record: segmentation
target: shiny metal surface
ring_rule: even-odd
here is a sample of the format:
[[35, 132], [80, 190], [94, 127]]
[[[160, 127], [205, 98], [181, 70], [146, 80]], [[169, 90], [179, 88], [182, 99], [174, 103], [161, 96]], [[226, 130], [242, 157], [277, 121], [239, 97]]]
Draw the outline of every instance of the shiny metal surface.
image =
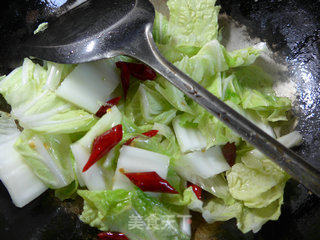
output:
[[[26, 56], [35, 56], [39, 58], [62, 63], [78, 63], [91, 61], [103, 58], [107, 58], [122, 54], [122, 49], [129, 45], [132, 35], [135, 37], [137, 29], [133, 28], [130, 15], [137, 15], [140, 10], [141, 1], [136, 2], [133, 0], [119, 0], [115, 1], [88, 1], [76, 8], [71, 10], [67, 13], [63, 14], [52, 22], [50, 22], [48, 30], [39, 33], [33, 36], [22, 46], [23, 52]], [[140, 23], [134, 23], [136, 26]]]
[[152, 37], [152, 28], [154, 17], [153, 5], [147, 0], [125, 1], [109, 1], [89, 1], [61, 16], [51, 23], [47, 30], [35, 35], [27, 41], [23, 48], [26, 56], [34, 56], [42, 59], [65, 63], [81, 63], [121, 55], [126, 55], [137, 59], [149, 65], [184, 93], [232, 129], [267, 156], [273, 160], [293, 177], [303, 184], [320, 197], [320, 172], [295, 153], [278, 142], [217, 98], [162, 57], [155, 44]]

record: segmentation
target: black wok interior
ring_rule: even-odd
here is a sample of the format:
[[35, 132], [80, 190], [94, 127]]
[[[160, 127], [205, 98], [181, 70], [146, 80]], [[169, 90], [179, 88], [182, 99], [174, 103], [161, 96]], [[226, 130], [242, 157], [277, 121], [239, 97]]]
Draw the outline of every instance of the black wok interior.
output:
[[[230, 16], [240, 24], [247, 26], [250, 36], [258, 37], [267, 42], [270, 48], [281, 56], [288, 66], [288, 74], [296, 77], [297, 99], [294, 103], [294, 113], [300, 120], [297, 128], [303, 134], [304, 140], [303, 145], [295, 150], [316, 167], [320, 170], [320, 0], [222, 0], [217, 2], [222, 6], [222, 11]], [[12, 240], [21, 239], [48, 240], [95, 239], [97, 231], [80, 222], [77, 217], [79, 210], [72, 207], [72, 200], [62, 203], [55, 199], [52, 192], [48, 191], [30, 204], [22, 209], [14, 207], [4, 186], [0, 182], [0, 239], [8, 239]], [[287, 185], [285, 191], [285, 203], [282, 208], [282, 214], [279, 221], [269, 222], [255, 235], [251, 233], [244, 235], [236, 228], [235, 224], [226, 223], [220, 224], [221, 231], [214, 237], [207, 239], [232, 239], [283, 240], [287, 239], [294, 240], [320, 240], [320, 199], [311, 193], [301, 185], [292, 180]], [[13, 0], [9, 2], [2, 2], [0, 9], [0, 75], [6, 74], [22, 61], [16, 48], [24, 38], [33, 31], [35, 26], [54, 12], [56, 8], [63, 4], [67, 0]], [[10, 110], [4, 101], [0, 97], [0, 110]]]

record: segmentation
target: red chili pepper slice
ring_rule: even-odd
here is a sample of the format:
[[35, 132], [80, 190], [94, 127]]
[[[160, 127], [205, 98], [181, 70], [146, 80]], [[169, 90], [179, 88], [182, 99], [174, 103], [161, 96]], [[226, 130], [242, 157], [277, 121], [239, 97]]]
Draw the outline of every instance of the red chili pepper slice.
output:
[[124, 93], [124, 97], [126, 100], [126, 98], [130, 83], [130, 73], [128, 65], [124, 62], [117, 62], [116, 64], [117, 68], [121, 69], [121, 80], [122, 86]]
[[131, 75], [136, 78], [143, 81], [148, 80], [154, 80], [156, 77], [157, 76], [155, 71], [147, 65], [139, 63], [127, 63]]
[[116, 126], [107, 131], [101, 135], [95, 138], [94, 143], [93, 141], [92, 151], [89, 159], [83, 169], [83, 172], [87, 171], [89, 168], [105, 155], [115, 146], [122, 140], [123, 134], [122, 129], [122, 125], [120, 124]]
[[152, 137], [157, 135], [159, 131], [157, 130], [152, 130], [142, 133], [144, 135], [148, 137]]
[[121, 96], [114, 98], [108, 101], [102, 106], [100, 108], [95, 115], [96, 115], [96, 116], [101, 118], [105, 113], [106, 115], [107, 110], [118, 104], [121, 98]]
[[187, 187], [190, 187], [191, 186], [193, 190], [193, 191], [199, 200], [203, 199], [202, 198], [202, 188], [199, 187], [199, 186], [189, 182], [187, 183]]
[[162, 178], [154, 171], [150, 172], [145, 172], [129, 173], [121, 172], [126, 176], [127, 176], [132, 183], [133, 183], [143, 191], [154, 192], [160, 192], [165, 193], [178, 194], [178, 193], [169, 183], [169, 182]]
[[235, 164], [236, 154], [236, 146], [234, 142], [232, 143], [228, 143], [230, 142], [226, 143], [222, 148], [222, 151], [223, 155], [230, 166], [231, 167]]
[[98, 234], [98, 238], [101, 240], [129, 240], [129, 238], [125, 236], [125, 234], [117, 232], [102, 232]]
[[[141, 134], [151, 138], [152, 137], [157, 135], [158, 131], [159, 130], [151, 130], [149, 131]], [[134, 137], [133, 137], [128, 140], [123, 144], [125, 145], [130, 145], [133, 141], [134, 140], [140, 136], [136, 136]]]
[[138, 137], [133, 137], [129, 139], [122, 145], [127, 145], [127, 146], [131, 144], [135, 139], [136, 138]]
[[133, 63], [118, 61], [120, 62], [116, 62], [116, 64], [117, 68], [121, 69], [121, 81], [124, 93], [124, 98], [126, 98], [127, 92], [129, 88], [130, 82], [130, 75], [131, 75], [136, 78], [143, 81], [148, 80], [154, 80], [157, 76], [155, 71], [148, 66], [144, 64], [140, 63]]

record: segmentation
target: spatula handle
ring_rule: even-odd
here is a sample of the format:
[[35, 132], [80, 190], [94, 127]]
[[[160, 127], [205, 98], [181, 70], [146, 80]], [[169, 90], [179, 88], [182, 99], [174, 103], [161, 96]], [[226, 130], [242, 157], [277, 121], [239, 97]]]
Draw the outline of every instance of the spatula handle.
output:
[[146, 29], [144, 46], [138, 46], [131, 56], [142, 61], [151, 67], [156, 71], [167, 79], [171, 83], [221, 121], [237, 133], [244, 139], [255, 147], [271, 159], [290, 175], [308, 188], [314, 193], [320, 197], [320, 171], [309, 164], [301, 157], [280, 143], [230, 107], [174, 66], [163, 57], [158, 50], [153, 40], [151, 32], [151, 24], [149, 28]]

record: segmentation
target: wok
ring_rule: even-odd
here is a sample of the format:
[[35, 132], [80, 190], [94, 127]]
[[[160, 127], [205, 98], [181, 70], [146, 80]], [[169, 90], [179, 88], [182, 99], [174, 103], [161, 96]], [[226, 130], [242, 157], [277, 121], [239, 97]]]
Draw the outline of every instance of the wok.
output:
[[[305, 158], [311, 164], [320, 169], [320, 7], [320, 1], [284, 0], [249, 0], [224, 0], [217, 3], [223, 7], [221, 12], [234, 19], [237, 25], [246, 27], [251, 38], [257, 37], [266, 42], [275, 54], [277, 61], [287, 66], [285, 72], [296, 90], [293, 111], [299, 119], [297, 128], [303, 135], [304, 143], [294, 150]], [[30, 204], [21, 209], [14, 207], [6, 190], [1, 183], [0, 188], [0, 239], [35, 239], [48, 240], [59, 239], [63, 240], [80, 239], [95, 239], [98, 231], [80, 222], [77, 216], [81, 210], [81, 200], [61, 202], [55, 198], [52, 192], [48, 191]], [[278, 221], [270, 221], [256, 234], [249, 233], [244, 235], [236, 227], [233, 220], [224, 223], [206, 224], [196, 213], [193, 217], [194, 239], [199, 240], [259, 239], [264, 240], [270, 239], [279, 240], [289, 239], [293, 240], [297, 239], [316, 240], [320, 239], [320, 199], [311, 193], [301, 185], [294, 181], [289, 181], [285, 189], [285, 202], [282, 208], [282, 215]], [[49, 19], [63, 10], [65, 5], [59, 8], [67, 0], [13, 0], [0, 8], [0, 75], [5, 74], [21, 63], [21, 58], [16, 50], [16, 46], [24, 40], [27, 35], [32, 33], [36, 26], [45, 19]], [[4, 100], [0, 98], [0, 110], [10, 110]], [[72, 4], [76, 1], [68, 1], [68, 4]], [[226, 28], [225, 34], [229, 34]], [[225, 21], [226, 17], [220, 21]]]

